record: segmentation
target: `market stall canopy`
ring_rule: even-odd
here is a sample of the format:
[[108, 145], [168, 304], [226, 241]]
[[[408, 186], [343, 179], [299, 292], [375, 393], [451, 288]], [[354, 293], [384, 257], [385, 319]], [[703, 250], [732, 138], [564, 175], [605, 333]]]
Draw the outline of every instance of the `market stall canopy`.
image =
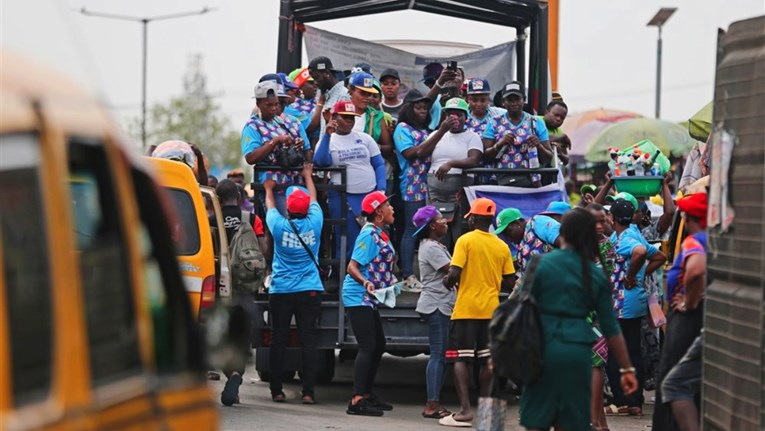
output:
[[672, 155], [678, 157], [686, 155], [691, 149], [696, 141], [692, 138], [684, 128], [675, 123], [662, 120], [643, 118], [637, 118], [612, 124], [606, 128], [595, 138], [589, 143], [585, 156], [586, 160], [592, 162], [606, 162], [610, 160], [608, 148], [612, 147], [623, 149], [643, 140], [650, 140], [666, 155]]
[[691, 117], [688, 121], [688, 131], [691, 137], [700, 141], [705, 142], [711, 133], [712, 129], [713, 107], [713, 102], [710, 102], [702, 108]]
[[636, 118], [643, 117], [639, 114], [633, 112], [611, 109], [600, 108], [598, 109], [568, 115], [562, 127], [565, 132], [570, 135], [583, 126], [592, 121], [601, 121], [611, 123]]

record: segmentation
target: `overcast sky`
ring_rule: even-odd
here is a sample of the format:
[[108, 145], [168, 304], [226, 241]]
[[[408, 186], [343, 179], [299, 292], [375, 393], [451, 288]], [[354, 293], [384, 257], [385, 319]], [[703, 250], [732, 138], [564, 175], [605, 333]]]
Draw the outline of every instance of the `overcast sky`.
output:
[[[140, 113], [141, 87], [141, 24], [82, 16], [76, 11], [84, 6], [91, 10], [137, 16], [149, 16], [196, 10], [208, 5], [218, 10], [204, 15], [149, 24], [148, 102], [162, 102], [182, 92], [182, 82], [189, 54], [203, 54], [203, 68], [208, 77], [208, 87], [235, 128], [241, 127], [252, 109], [251, 89], [261, 75], [274, 71], [276, 60], [279, 0], [110, 0], [4, 0], [0, 7], [2, 44], [55, 67], [87, 85], [113, 107], [115, 115], [123, 119]], [[717, 28], [727, 28], [734, 21], [764, 14], [763, 0], [561, 0], [560, 26], [559, 89], [573, 112], [602, 107], [633, 111], [653, 117], [654, 104], [657, 29], [645, 25], [660, 7], [678, 7], [677, 11], [663, 29], [664, 44], [662, 117], [672, 121], [683, 121], [713, 98], [713, 89]], [[319, 28], [364, 39], [427, 39], [475, 43], [486, 47], [514, 39], [513, 29], [412, 11], [311, 23]]]

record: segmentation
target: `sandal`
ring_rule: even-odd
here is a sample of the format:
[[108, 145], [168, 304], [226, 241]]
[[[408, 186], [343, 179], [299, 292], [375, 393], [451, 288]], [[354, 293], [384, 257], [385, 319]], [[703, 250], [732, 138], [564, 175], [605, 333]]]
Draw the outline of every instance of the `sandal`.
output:
[[629, 416], [643, 416], [642, 408], [640, 407], [629, 407], [627, 410]]
[[286, 395], [282, 392], [278, 392], [280, 393], [276, 393], [272, 394], [272, 401], [274, 402], [281, 403], [285, 403], [286, 401]]
[[450, 415], [453, 413], [443, 408], [441, 408], [441, 409], [428, 414], [429, 413], [422, 412], [422, 416], [425, 418], [436, 419], [440, 419]]
[[615, 416], [625, 416], [629, 414], [629, 407], [624, 406], [622, 407], [618, 407], [613, 404], [611, 404], [605, 407], [604, 408], [604, 412], [606, 415]]
[[317, 403], [313, 395], [303, 395], [301, 400], [302, 404], [311, 405], [313, 405]]

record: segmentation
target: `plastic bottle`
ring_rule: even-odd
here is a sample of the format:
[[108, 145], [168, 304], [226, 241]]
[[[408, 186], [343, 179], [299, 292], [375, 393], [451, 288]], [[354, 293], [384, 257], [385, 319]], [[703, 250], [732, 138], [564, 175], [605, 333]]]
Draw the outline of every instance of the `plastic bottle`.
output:
[[631, 157], [628, 157], [626, 170], [627, 176], [635, 176], [635, 167]]
[[540, 167], [540, 165], [538, 157], [538, 150], [536, 146], [529, 146], [528, 149], [529, 168], [531, 169], [535, 169]]
[[652, 168], [651, 171], [651, 175], [654, 176], [660, 176], [660, 170], [659, 165], [658, 163], [654, 163]]

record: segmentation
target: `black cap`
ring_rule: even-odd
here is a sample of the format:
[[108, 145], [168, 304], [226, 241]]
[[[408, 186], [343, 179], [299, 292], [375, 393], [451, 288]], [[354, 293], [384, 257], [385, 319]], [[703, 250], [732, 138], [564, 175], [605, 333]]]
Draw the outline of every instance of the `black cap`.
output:
[[525, 87], [523, 83], [519, 81], [512, 81], [504, 86], [502, 90], [502, 97], [503, 99], [509, 96], [514, 94], [519, 96], [524, 99], [526, 98], [526, 91]]
[[629, 225], [632, 221], [635, 210], [634, 205], [627, 200], [623, 199], [618, 199], [611, 205], [610, 212], [614, 216], [614, 221], [620, 224], [625, 226]]
[[330, 59], [324, 56], [320, 56], [313, 59], [309, 62], [308, 69], [312, 71], [323, 70], [334, 71], [333, 65]]
[[416, 103], [421, 101], [425, 101], [432, 102], [432, 100], [424, 96], [421, 92], [416, 89], [411, 89], [406, 95], [403, 100], [404, 104], [412, 103]]
[[387, 77], [392, 77], [400, 81], [400, 78], [399, 73], [397, 70], [390, 68], [386, 68], [388, 69], [383, 70], [379, 78], [380, 81]]

